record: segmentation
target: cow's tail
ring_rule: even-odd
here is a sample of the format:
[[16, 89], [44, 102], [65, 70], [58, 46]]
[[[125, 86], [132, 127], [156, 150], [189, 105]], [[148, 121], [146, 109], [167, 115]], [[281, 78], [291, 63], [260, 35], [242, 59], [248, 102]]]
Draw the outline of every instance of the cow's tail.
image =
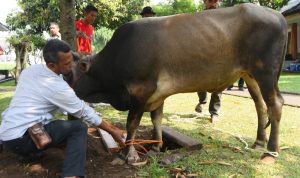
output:
[[[285, 60], [285, 54], [286, 56], [288, 42], [287, 37], [288, 39], [288, 34], [286, 33], [284, 37], [284, 45], [282, 51], [281, 62], [278, 74], [277, 75], [277, 83], [279, 80], [279, 78], [282, 70], [283, 64]], [[266, 124], [265, 128], [264, 129], [268, 128], [270, 125], [271, 124], [270, 120], [270, 118]]]
[[[284, 35], [284, 48], [282, 50], [282, 55], [280, 67], [279, 69], [280, 69], [277, 75], [277, 81], [278, 81], [282, 70], [283, 64], [285, 60], [285, 56], [287, 51], [288, 40], [286, 39], [288, 39], [288, 35], [287, 30]], [[285, 22], [284, 22], [285, 24], [287, 23]], [[286, 25], [285, 26], [286, 28]]]

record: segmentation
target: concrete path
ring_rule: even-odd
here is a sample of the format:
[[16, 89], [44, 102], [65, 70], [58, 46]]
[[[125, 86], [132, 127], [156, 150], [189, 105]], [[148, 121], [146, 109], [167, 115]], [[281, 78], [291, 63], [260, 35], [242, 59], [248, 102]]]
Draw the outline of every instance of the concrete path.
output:
[[[282, 91], [282, 95], [284, 99], [284, 105], [286, 105], [296, 107], [300, 107], [300, 95], [294, 94], [290, 94], [283, 92]], [[251, 97], [247, 89], [246, 89], [243, 91], [238, 90], [238, 88], [237, 87], [233, 87], [232, 90], [226, 90], [222, 93], [224, 94], [236, 96], [245, 97], [250, 98]]]

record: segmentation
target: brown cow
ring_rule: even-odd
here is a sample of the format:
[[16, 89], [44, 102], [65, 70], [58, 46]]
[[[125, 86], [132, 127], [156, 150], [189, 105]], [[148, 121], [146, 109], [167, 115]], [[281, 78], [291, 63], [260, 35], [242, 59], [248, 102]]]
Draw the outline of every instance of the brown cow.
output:
[[[268, 119], [271, 124], [271, 132], [267, 147], [269, 152], [264, 154], [262, 158], [263, 162], [274, 162], [274, 154], [279, 152], [279, 128], [283, 99], [278, 88], [278, 81], [285, 54], [287, 39], [287, 27], [285, 19], [279, 12], [252, 4], [243, 4], [234, 7], [212, 10], [191, 14], [182, 14], [164, 17], [147, 18], [127, 23], [117, 29], [112, 38], [107, 44], [103, 50], [93, 57], [93, 62], [89, 68], [84, 62], [80, 63], [82, 67], [87, 67], [86, 73], [76, 80], [74, 88], [79, 97], [89, 102], [105, 102], [109, 103], [118, 110], [129, 110], [126, 127], [128, 133], [127, 140], [134, 139], [136, 131], [144, 112], [151, 112], [151, 117], [154, 127], [154, 139], [162, 140], [161, 123], [164, 101], [168, 96], [179, 93], [202, 91], [214, 92], [223, 90], [242, 76], [245, 80], [255, 104], [258, 117], [258, 124], [257, 137], [253, 147], [263, 147], [267, 141], [265, 128]], [[123, 151], [129, 161], [134, 161], [138, 159], [132, 145]], [[162, 144], [157, 144], [153, 148], [158, 151]]]

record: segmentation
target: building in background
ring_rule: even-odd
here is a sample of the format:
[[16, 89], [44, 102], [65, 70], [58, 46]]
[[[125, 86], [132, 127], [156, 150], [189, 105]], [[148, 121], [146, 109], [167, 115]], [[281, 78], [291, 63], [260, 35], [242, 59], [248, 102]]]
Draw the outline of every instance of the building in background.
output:
[[15, 55], [14, 51], [7, 40], [11, 37], [12, 34], [7, 27], [0, 22], [0, 45], [4, 53], [0, 57], [0, 63], [15, 63]]
[[294, 61], [298, 59], [300, 59], [300, 0], [290, 0], [287, 5], [281, 8], [280, 12], [282, 13], [286, 20], [288, 24], [288, 46], [286, 59], [289, 60]]

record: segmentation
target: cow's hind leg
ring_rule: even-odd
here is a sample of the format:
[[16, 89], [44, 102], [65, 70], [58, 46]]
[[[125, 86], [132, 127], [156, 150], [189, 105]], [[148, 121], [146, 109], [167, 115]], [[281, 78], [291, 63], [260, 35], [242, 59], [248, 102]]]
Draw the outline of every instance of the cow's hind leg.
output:
[[268, 117], [267, 111], [267, 107], [264, 101], [259, 87], [257, 83], [254, 79], [249, 77], [250, 76], [247, 76], [243, 77], [246, 82], [248, 89], [249, 92], [255, 104], [256, 109], [257, 113], [258, 122], [257, 135], [256, 140], [252, 146], [253, 149], [257, 149], [264, 148], [265, 144], [267, 141], [266, 129], [266, 125]]
[[273, 74], [272, 72], [265, 70], [261, 71], [257, 71], [255, 77], [257, 81], [261, 91], [264, 100], [267, 106], [268, 117], [271, 124], [271, 130], [269, 139], [267, 147], [268, 151], [268, 152], [263, 155], [262, 158], [262, 162], [268, 164], [268, 163], [272, 163], [275, 161], [275, 157], [278, 155], [279, 149], [279, 126], [280, 122], [283, 103], [284, 102], [282, 97], [278, 88], [278, 76], [274, 76], [274, 72]]
[[163, 143], [162, 142], [162, 131], [161, 126], [163, 114], [163, 105], [165, 104], [163, 104], [160, 106], [155, 110], [151, 112], [151, 119], [154, 127], [153, 130], [153, 140], [161, 141], [157, 143], [156, 143], [152, 146], [152, 150], [159, 152], [161, 148]]

